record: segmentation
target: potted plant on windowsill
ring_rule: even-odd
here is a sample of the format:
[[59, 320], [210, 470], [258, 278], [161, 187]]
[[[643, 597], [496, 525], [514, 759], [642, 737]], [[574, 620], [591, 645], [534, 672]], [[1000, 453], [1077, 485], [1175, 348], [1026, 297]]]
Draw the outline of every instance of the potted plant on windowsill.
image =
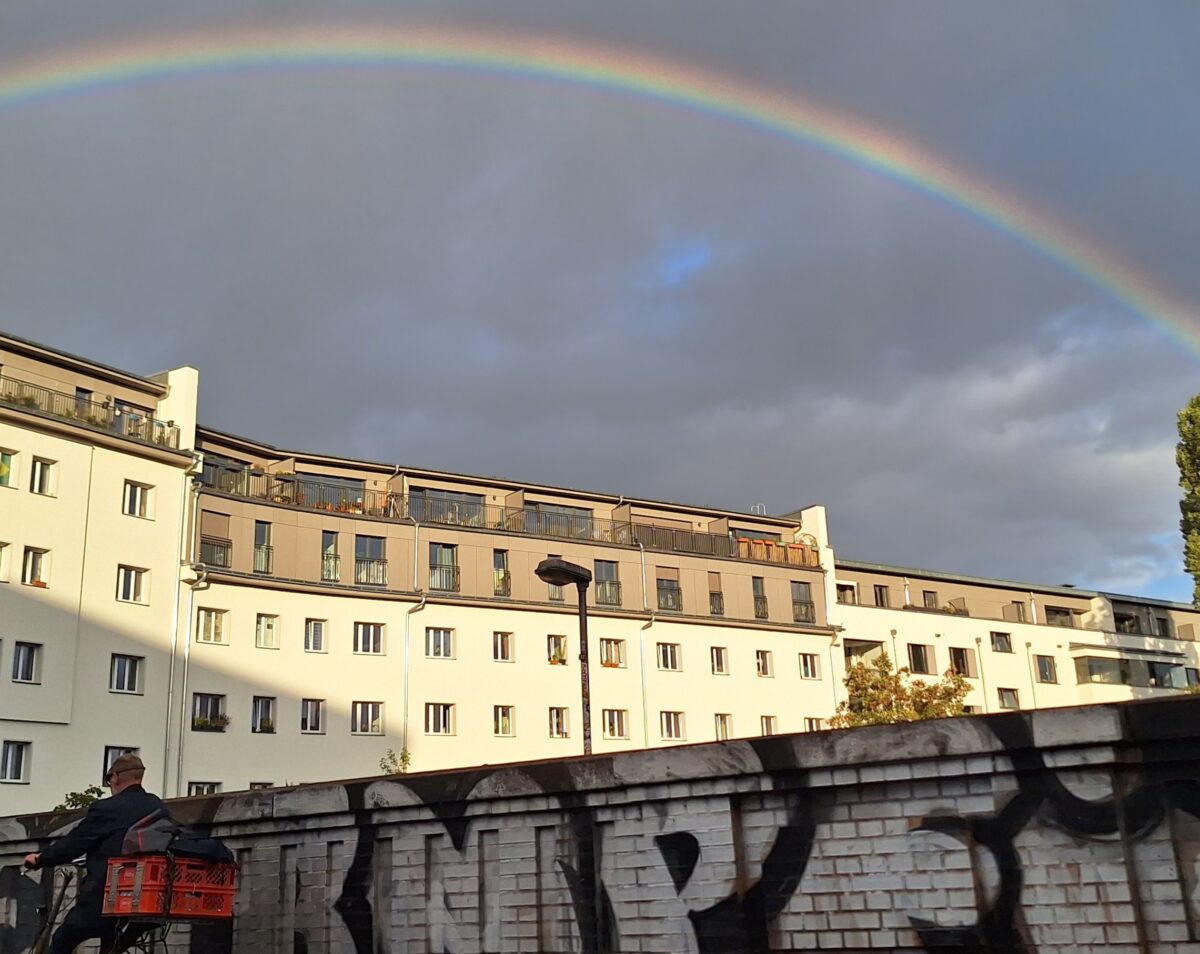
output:
[[230, 721], [229, 715], [221, 714], [210, 718], [210, 717], [198, 715], [193, 717], [192, 728], [194, 731], [217, 732], [224, 732]]
[[275, 734], [275, 728], [272, 720], [268, 719], [262, 719], [254, 730], [255, 733], [266, 734]]
[[609, 660], [605, 660], [600, 664], [605, 668], [618, 668], [621, 666], [618, 662]]
[[550, 654], [548, 661], [550, 665], [566, 665], [567, 661], [565, 651], [560, 650]]
[[40, 588], [47, 588], [47, 583], [43, 580], [30, 580], [28, 585]]

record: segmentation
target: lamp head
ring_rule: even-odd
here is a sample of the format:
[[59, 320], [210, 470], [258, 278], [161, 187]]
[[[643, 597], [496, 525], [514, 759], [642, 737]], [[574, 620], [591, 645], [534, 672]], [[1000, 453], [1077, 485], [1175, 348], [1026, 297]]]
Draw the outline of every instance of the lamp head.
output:
[[592, 581], [592, 572], [586, 568], [563, 560], [559, 558], [549, 558], [540, 562], [535, 570], [535, 574], [544, 582], [551, 585], [563, 586], [574, 585], [586, 587]]

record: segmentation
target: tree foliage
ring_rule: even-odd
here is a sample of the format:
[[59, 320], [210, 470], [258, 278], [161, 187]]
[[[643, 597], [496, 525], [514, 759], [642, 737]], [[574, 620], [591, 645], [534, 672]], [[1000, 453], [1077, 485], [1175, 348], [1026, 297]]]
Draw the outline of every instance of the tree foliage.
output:
[[54, 807], [54, 811], [76, 810], [86, 808], [105, 795], [104, 791], [100, 786], [90, 785], [81, 792], [70, 792], [65, 795], [63, 801]]
[[1180, 528], [1184, 542], [1184, 567], [1194, 580], [1193, 602], [1200, 607], [1200, 395], [1196, 395], [1178, 414], [1178, 431], [1180, 439], [1176, 449], [1176, 459], [1180, 474], [1179, 482], [1183, 492], [1180, 504], [1181, 515]]
[[882, 651], [872, 660], [859, 659], [849, 666], [844, 681], [850, 699], [840, 703], [829, 725], [835, 728], [919, 721], [926, 719], [963, 715], [963, 702], [970, 689], [967, 679], [950, 669], [939, 679], [931, 681], [912, 677], [909, 667], [894, 668], [888, 653]]
[[411, 764], [411, 755], [405, 746], [398, 755], [393, 749], [389, 748], [384, 756], [379, 761], [380, 769], [387, 774], [406, 774]]

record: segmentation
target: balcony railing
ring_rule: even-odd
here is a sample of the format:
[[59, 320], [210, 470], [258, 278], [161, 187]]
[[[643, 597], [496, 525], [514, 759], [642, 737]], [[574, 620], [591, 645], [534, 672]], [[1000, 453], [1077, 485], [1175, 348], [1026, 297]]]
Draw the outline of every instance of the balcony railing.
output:
[[511, 597], [511, 573], [506, 569], [494, 569], [494, 595], [501, 597]]
[[0, 375], [0, 403], [39, 411], [81, 426], [134, 439], [143, 443], [179, 449], [179, 429], [173, 425], [156, 421], [153, 415], [119, 407], [109, 403], [102, 404], [4, 375]]
[[794, 600], [792, 604], [794, 622], [800, 623], [815, 624], [816, 620], [815, 606], [814, 602], [810, 601]]
[[756, 595], [754, 598], [754, 613], [756, 619], [767, 619], [769, 615], [768, 610], [768, 601], [766, 596], [760, 596]]
[[677, 586], [663, 586], [660, 584], [657, 589], [657, 605], [660, 610], [671, 611], [677, 612], [682, 610], [682, 590]]
[[256, 544], [254, 550], [254, 564], [253, 569], [255, 573], [264, 574], [273, 574], [273, 549], [270, 545]]
[[621, 582], [613, 580], [596, 580], [595, 585], [595, 601], [597, 605], [620, 606], [622, 601]]
[[435, 564], [430, 566], [430, 579], [429, 586], [431, 590], [458, 592], [460, 587], [459, 566]]
[[202, 536], [200, 540], [200, 562], [208, 566], [228, 568], [232, 566], [232, 542], [226, 539]]
[[376, 490], [357, 489], [288, 474], [272, 474], [251, 470], [230, 470], [208, 465], [202, 476], [202, 484], [219, 492], [311, 510], [359, 515], [394, 521], [414, 520], [422, 524], [471, 528], [628, 547], [640, 546], [653, 551], [728, 558], [799, 567], [819, 567], [817, 548], [813, 546], [734, 538], [728, 535], [650, 526], [634, 522], [543, 513], [532, 507], [521, 508], [436, 500]]
[[716, 616], [723, 616], [725, 612], [724, 598], [722, 592], [710, 592], [709, 596], [710, 614]]
[[388, 565], [386, 559], [374, 559], [356, 558], [355, 563], [355, 583], [361, 585], [384, 586], [388, 585]]
[[340, 581], [340, 556], [335, 553], [322, 553], [322, 563], [321, 578], [323, 582], [336, 582]]

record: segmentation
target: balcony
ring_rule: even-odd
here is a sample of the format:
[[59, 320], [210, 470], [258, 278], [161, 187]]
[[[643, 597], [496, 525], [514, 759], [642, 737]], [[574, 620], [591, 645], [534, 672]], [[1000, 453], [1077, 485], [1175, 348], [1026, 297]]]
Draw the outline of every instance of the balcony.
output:
[[709, 596], [710, 614], [716, 616], [723, 616], [725, 612], [725, 606], [722, 592], [710, 592]]
[[356, 558], [355, 563], [355, 584], [359, 585], [382, 586], [388, 586], [388, 564], [386, 559], [378, 559]]
[[621, 582], [613, 580], [596, 580], [595, 585], [595, 601], [597, 605], [620, 606], [622, 601]]
[[335, 553], [322, 553], [321, 578], [322, 582], [340, 582], [340, 556]]
[[255, 573], [268, 575], [273, 573], [273, 549], [270, 545], [256, 544], [254, 550], [254, 561], [253, 570]]
[[226, 539], [202, 536], [200, 540], [200, 562], [208, 566], [214, 567], [229, 568], [232, 564], [232, 542]]
[[660, 610], [675, 612], [682, 612], [682, 589], [678, 586], [664, 586], [660, 583], [657, 588], [657, 605]]
[[460, 588], [460, 575], [458, 566], [450, 565], [435, 564], [430, 566], [429, 589], [448, 592], [458, 592]]
[[756, 619], [764, 620], [769, 618], [768, 607], [768, 601], [766, 596], [754, 595], [754, 614]]
[[494, 572], [494, 596], [503, 597], [511, 597], [511, 573], [506, 569], [496, 569]]
[[150, 414], [82, 399], [75, 395], [49, 389], [5, 375], [0, 375], [0, 403], [36, 411], [97, 431], [115, 434], [147, 444], [174, 449], [179, 449], [179, 429], [172, 424], [161, 423]]
[[815, 624], [816, 622], [815, 604], [811, 601], [806, 601], [794, 600], [792, 604], [793, 612], [793, 620], [798, 623]]

